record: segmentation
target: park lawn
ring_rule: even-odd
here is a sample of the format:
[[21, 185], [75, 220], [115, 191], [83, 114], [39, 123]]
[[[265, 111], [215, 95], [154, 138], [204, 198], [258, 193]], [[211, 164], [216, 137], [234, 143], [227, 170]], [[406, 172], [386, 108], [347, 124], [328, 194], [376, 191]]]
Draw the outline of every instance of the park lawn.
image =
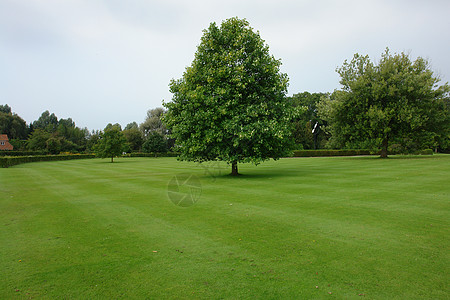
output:
[[[178, 161], [173, 158], [122, 158], [113, 163], [99, 159], [24, 164], [0, 171], [0, 299], [22, 298], [107, 299], [160, 298], [249, 299], [449, 299], [450, 155], [435, 155], [419, 157], [399, 156], [384, 160], [373, 157], [292, 158], [266, 162], [258, 166], [241, 163], [239, 171], [245, 175], [236, 178], [227, 175], [232, 168], [223, 163], [198, 164]], [[171, 179], [182, 174], [193, 175], [201, 184], [201, 193], [196, 204], [188, 207], [175, 206], [168, 198]], [[190, 189], [183, 187], [179, 191], [189, 193]]]

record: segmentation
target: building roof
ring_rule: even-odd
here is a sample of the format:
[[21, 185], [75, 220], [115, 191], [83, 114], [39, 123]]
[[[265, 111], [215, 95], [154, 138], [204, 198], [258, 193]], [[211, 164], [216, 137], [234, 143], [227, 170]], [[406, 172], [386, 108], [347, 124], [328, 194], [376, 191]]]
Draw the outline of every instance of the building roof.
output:
[[0, 146], [0, 150], [13, 150], [13, 146], [9, 143], [8, 138], [9, 137], [5, 134], [0, 134], [0, 142], [1, 140]]

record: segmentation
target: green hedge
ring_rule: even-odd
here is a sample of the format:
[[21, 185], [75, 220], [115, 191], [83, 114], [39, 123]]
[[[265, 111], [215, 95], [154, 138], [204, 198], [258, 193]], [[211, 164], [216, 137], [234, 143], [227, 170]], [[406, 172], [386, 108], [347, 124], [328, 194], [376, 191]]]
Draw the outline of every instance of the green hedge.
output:
[[32, 162], [49, 161], [60, 161], [64, 160], [83, 159], [95, 158], [95, 155], [91, 154], [80, 154], [78, 155], [49, 155], [27, 156], [4, 157], [0, 157], [0, 167], [5, 168], [16, 165], [26, 163]]
[[368, 155], [377, 154], [372, 151], [368, 150], [294, 150], [293, 153], [293, 157], [312, 157], [333, 156], [351, 156], [364, 155]]
[[122, 156], [125, 157], [176, 157], [180, 154], [175, 152], [171, 152], [161, 153], [152, 152], [150, 153], [128, 153]]
[[14, 151], [6, 150], [4, 151], [0, 151], [0, 156], [28, 156], [41, 155], [45, 155], [48, 153], [44, 151]]

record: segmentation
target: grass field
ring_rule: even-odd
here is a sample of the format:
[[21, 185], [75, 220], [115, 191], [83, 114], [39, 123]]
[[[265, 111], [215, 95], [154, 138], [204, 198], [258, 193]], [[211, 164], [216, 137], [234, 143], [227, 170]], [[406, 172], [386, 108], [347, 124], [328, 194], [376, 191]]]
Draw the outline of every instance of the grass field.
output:
[[[372, 157], [298, 158], [267, 162], [258, 166], [240, 165], [242, 176], [235, 178], [226, 175], [230, 170], [226, 164], [210, 164], [202, 166], [169, 158], [123, 158], [112, 164], [100, 159], [73, 161], [31, 163], [0, 170], [0, 298], [119, 299], [143, 298], [257, 299], [449, 299], [450, 155], [436, 155], [423, 157], [395, 157], [385, 160]], [[174, 177], [183, 173], [191, 175], [202, 185], [192, 189], [180, 187], [180, 194], [195, 192], [197, 204], [187, 207], [174, 206], [168, 195]]]

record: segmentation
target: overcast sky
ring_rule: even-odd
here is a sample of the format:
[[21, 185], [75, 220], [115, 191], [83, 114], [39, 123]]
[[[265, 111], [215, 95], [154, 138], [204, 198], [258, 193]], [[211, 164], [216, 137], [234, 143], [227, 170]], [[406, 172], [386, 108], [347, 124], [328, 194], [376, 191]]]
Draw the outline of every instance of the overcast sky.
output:
[[185, 69], [192, 61], [203, 30], [212, 22], [220, 23], [230, 17], [246, 18], [269, 46], [271, 53], [283, 63], [282, 69], [290, 78], [289, 95], [305, 91], [314, 92], [331, 92], [339, 87], [339, 78], [334, 70], [355, 53], [367, 54], [376, 62], [387, 46], [394, 52], [409, 52], [414, 60], [418, 56], [429, 59], [435, 72], [446, 82], [450, 80], [450, 0], [272, 0], [184, 0], [0, 0], [0, 104], [7, 104], [28, 123], [35, 121], [46, 109], [62, 118], [72, 117], [77, 126], [91, 129], [102, 129], [109, 123], [119, 123], [123, 126], [131, 122], [143, 122], [148, 109], [162, 106], [162, 100], [168, 101], [172, 98], [167, 86], [171, 79], [181, 77]]

